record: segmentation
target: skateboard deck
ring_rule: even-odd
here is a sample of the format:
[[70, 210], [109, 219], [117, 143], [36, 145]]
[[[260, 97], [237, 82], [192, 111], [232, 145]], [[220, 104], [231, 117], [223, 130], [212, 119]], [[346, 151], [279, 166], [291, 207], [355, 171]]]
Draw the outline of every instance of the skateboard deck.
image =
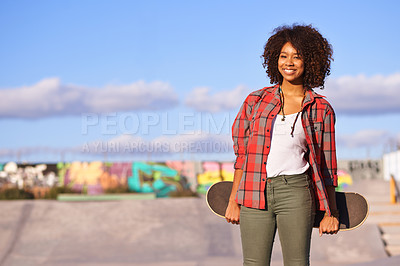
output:
[[[337, 207], [339, 211], [339, 230], [343, 231], [355, 229], [363, 224], [367, 217], [369, 212], [369, 205], [366, 199], [360, 194], [353, 192], [336, 192], [336, 197]], [[228, 204], [233, 182], [229, 181], [222, 181], [214, 184], [209, 188], [206, 195], [206, 199], [208, 206], [214, 214], [224, 218], [226, 209]], [[320, 223], [324, 216], [325, 211], [317, 211], [314, 221], [314, 227], [318, 228]]]

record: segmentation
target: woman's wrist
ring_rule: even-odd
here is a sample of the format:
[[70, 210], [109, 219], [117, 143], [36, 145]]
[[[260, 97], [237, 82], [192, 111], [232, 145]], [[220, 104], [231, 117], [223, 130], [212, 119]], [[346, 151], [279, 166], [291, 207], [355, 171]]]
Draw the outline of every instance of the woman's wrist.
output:
[[339, 219], [339, 210], [335, 209], [337, 210], [331, 210], [330, 213], [331, 213], [329, 216], [327, 212], [325, 212], [325, 216], [335, 217], [335, 218]]

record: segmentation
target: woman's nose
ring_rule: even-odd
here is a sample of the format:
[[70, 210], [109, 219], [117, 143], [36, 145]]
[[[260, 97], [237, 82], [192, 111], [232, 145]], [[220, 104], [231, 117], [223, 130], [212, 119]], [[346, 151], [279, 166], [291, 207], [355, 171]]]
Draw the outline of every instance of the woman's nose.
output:
[[291, 59], [287, 59], [285, 63], [285, 64], [289, 66], [293, 66], [293, 61]]

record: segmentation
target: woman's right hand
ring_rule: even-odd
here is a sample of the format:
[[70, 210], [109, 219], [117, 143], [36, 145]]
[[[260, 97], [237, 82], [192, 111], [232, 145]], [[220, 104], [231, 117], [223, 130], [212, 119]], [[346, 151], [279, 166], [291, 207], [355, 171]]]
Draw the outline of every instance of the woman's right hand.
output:
[[240, 222], [240, 206], [236, 201], [232, 200], [230, 200], [227, 207], [225, 215], [226, 220], [228, 223], [237, 224], [237, 226]]

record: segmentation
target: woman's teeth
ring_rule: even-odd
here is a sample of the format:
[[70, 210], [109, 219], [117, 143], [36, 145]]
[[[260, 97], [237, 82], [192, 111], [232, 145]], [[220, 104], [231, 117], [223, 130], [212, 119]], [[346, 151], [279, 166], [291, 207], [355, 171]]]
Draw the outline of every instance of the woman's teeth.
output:
[[284, 69], [284, 72], [288, 74], [291, 74], [295, 72], [295, 70], [291, 69]]

